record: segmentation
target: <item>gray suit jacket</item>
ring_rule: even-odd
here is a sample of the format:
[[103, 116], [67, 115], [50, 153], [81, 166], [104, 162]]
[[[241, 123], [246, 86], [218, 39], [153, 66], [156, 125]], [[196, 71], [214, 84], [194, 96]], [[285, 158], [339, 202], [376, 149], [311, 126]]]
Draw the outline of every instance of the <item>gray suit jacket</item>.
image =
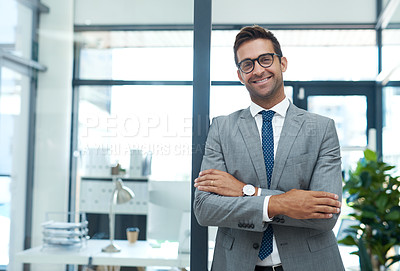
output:
[[[202, 164], [202, 170], [213, 168], [228, 172], [239, 180], [262, 188], [262, 197], [227, 197], [196, 190], [194, 205], [194, 211], [199, 224], [205, 226], [218, 226], [212, 269], [216, 271], [253, 271], [258, 259], [258, 254], [263, 232], [269, 224], [262, 221], [264, 199], [266, 195], [276, 195], [294, 189], [326, 191], [338, 194], [341, 200], [342, 186], [340, 148], [333, 120], [300, 109], [290, 103], [284, 123], [275, 159], [271, 184], [271, 188], [267, 189], [267, 179], [259, 133], [255, 122], [248, 109], [240, 110], [229, 115], [215, 118], [210, 128]], [[318, 219], [298, 220], [280, 214], [271, 221], [284, 271], [314, 270], [335, 271], [344, 269], [335, 237], [332, 230], [339, 216], [335, 215], [330, 219]]]

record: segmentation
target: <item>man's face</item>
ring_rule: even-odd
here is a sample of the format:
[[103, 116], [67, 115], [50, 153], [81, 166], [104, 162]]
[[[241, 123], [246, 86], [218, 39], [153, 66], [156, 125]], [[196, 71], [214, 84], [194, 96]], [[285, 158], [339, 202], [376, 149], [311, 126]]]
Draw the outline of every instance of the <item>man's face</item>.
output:
[[[254, 63], [254, 70], [247, 74], [239, 70], [237, 71], [239, 79], [246, 87], [250, 94], [250, 96], [253, 102], [265, 108], [270, 108], [280, 102], [285, 97], [284, 92], [283, 78], [282, 73], [287, 69], [287, 61], [285, 57], [282, 57], [280, 62], [278, 57], [274, 55], [274, 62], [269, 68], [263, 68], [256, 60]], [[240, 46], [237, 51], [237, 57], [239, 63], [245, 59], [254, 59], [259, 57], [260, 55], [268, 53], [274, 53], [273, 45], [270, 40], [262, 39], [257, 39], [255, 40], [247, 41]]]

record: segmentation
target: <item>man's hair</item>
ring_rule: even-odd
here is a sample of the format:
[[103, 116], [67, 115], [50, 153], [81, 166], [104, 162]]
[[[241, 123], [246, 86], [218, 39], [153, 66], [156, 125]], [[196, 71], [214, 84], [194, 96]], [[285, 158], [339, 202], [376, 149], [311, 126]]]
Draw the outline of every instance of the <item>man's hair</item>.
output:
[[270, 40], [272, 42], [275, 53], [280, 54], [278, 55], [282, 56], [282, 53], [281, 48], [279, 42], [272, 32], [261, 27], [257, 25], [253, 25], [255, 26], [247, 26], [241, 29], [240, 31], [236, 36], [235, 42], [234, 45], [234, 54], [235, 62], [236, 66], [238, 63], [237, 52], [239, 47], [244, 43], [251, 40], [262, 39]]

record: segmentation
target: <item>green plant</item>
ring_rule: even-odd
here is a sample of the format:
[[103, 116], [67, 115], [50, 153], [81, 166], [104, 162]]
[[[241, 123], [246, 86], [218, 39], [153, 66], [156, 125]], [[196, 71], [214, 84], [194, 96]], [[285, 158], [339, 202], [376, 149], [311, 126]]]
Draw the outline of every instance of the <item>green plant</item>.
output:
[[345, 245], [354, 245], [358, 247], [358, 251], [352, 253], [359, 255], [361, 271], [365, 271], [386, 269], [391, 265], [400, 260], [400, 255], [395, 255], [392, 251], [388, 253], [394, 246], [400, 245], [400, 208], [399, 204], [400, 194], [400, 182], [399, 177], [393, 177], [388, 173], [395, 167], [378, 160], [375, 152], [368, 149], [364, 151], [364, 158], [359, 161], [355, 170], [349, 172], [349, 177], [346, 181], [343, 189], [347, 204], [355, 211], [348, 216], [360, 223], [356, 226], [352, 226], [347, 231], [348, 235], [343, 239], [338, 242]]

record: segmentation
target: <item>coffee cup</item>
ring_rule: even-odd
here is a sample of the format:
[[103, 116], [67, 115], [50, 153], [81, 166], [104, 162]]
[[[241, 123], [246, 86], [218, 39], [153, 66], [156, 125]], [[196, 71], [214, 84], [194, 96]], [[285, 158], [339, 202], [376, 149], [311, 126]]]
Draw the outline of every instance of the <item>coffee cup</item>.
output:
[[138, 238], [139, 232], [140, 231], [139, 228], [135, 227], [129, 227], [131, 228], [127, 228], [126, 230], [128, 242], [132, 244], [136, 242]]

